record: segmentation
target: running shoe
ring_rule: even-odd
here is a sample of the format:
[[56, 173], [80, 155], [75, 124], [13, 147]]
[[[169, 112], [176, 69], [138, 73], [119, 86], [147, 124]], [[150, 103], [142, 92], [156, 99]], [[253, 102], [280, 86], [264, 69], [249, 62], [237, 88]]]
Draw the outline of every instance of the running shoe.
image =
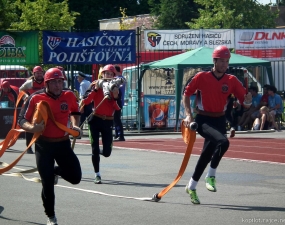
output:
[[206, 188], [210, 191], [215, 192], [217, 191], [216, 186], [216, 180], [214, 176], [210, 176], [212, 177], [206, 177], [205, 180], [206, 184]]
[[188, 185], [186, 185], [185, 189], [186, 193], [190, 195], [191, 201], [193, 204], [200, 204], [200, 202], [196, 192], [196, 190], [197, 189], [193, 190], [188, 189]]
[[102, 182], [101, 181], [101, 177], [100, 176], [96, 176], [94, 182], [96, 184], [101, 184]]
[[48, 225], [58, 225], [56, 216], [52, 216], [54, 217], [48, 217], [47, 224]]
[[230, 136], [231, 138], [235, 136], [235, 128], [232, 127], [230, 130]]
[[54, 185], [57, 185], [58, 184], [58, 180], [59, 176], [55, 174], [54, 177]]
[[34, 153], [31, 147], [29, 147], [26, 153], [29, 154], [34, 154]]

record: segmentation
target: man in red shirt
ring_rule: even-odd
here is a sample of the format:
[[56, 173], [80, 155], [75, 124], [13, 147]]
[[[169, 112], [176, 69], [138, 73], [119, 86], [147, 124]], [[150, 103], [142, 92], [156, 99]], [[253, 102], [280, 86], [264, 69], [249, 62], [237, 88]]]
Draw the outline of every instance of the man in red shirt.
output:
[[[121, 110], [117, 103], [119, 91], [118, 87], [116, 87], [112, 90], [106, 89], [107, 86], [103, 84], [105, 88], [103, 89], [99, 84], [104, 82], [106, 85], [109, 80], [114, 78], [115, 74], [115, 67], [112, 65], [107, 65], [102, 69], [103, 80], [96, 81], [94, 90], [91, 91], [86, 98], [82, 100], [81, 105], [89, 105], [93, 100], [95, 110], [88, 122], [91, 136], [92, 156], [92, 161], [95, 173], [95, 177], [94, 184], [101, 184], [101, 176], [99, 168], [100, 160], [100, 154], [105, 157], [109, 157], [111, 155], [113, 139], [113, 124], [114, 114], [115, 110]], [[103, 150], [101, 152], [99, 146], [99, 136], [100, 132], [102, 137]], [[106, 100], [102, 101], [106, 95], [110, 96]], [[102, 102], [102, 103], [99, 107], [98, 105]]]
[[196, 187], [199, 180], [208, 164], [210, 162], [210, 167], [205, 179], [206, 183], [206, 188], [210, 191], [216, 192], [215, 178], [216, 174], [216, 170], [222, 157], [229, 147], [229, 141], [226, 136], [226, 124], [225, 111], [227, 107], [227, 99], [230, 94], [234, 94], [241, 103], [243, 103], [244, 107], [250, 107], [252, 98], [250, 93], [246, 94], [246, 91], [242, 84], [235, 76], [225, 73], [229, 65], [230, 53], [229, 49], [225, 46], [219, 46], [214, 49], [213, 54], [212, 54], [214, 66], [211, 71], [197, 73], [187, 84], [184, 90], [184, 96], [183, 101], [186, 113], [186, 117], [184, 121], [186, 126], [188, 126], [194, 121], [191, 110], [190, 103], [190, 97], [197, 89], [197, 113], [195, 121], [198, 125], [197, 131], [201, 136], [205, 138], [202, 152], [196, 166], [194, 173], [186, 187], [186, 192], [190, 195], [192, 204], [200, 204], [200, 202], [196, 192]]
[[0, 101], [4, 101], [8, 102], [8, 106], [6, 107], [15, 107], [17, 99], [19, 92], [19, 88], [15, 86], [11, 85], [10, 85], [9, 81], [3, 81], [2, 85], [1, 83], [0, 97]]
[[[69, 126], [71, 121], [72, 128], [79, 132], [79, 136], [81, 136], [81, 130], [78, 126], [80, 117], [79, 109], [76, 97], [72, 91], [63, 88], [64, 82], [64, 78], [62, 72], [56, 68], [52, 68], [48, 70], [47, 69], [44, 80], [45, 88], [35, 93], [29, 97], [23, 107], [19, 116], [18, 123], [25, 131], [33, 133], [42, 132], [41, 136], [35, 141], [35, 153], [37, 166], [42, 182], [42, 199], [45, 212], [48, 217], [48, 220], [47, 224], [57, 224], [57, 220], [55, 216], [55, 203], [54, 184], [57, 184], [58, 176], [73, 184], [79, 184], [82, 175], [81, 171], [81, 167], [78, 159], [71, 147], [69, 136], [62, 130], [49, 118], [46, 125], [44, 122], [38, 123], [33, 123], [33, 116], [37, 104], [42, 101], [46, 101], [49, 105], [56, 121], [61, 124]], [[54, 166], [56, 160], [58, 166]]]
[[[26, 81], [20, 88], [20, 89], [18, 90], [23, 91], [26, 93], [25, 99], [27, 99], [29, 95], [33, 94], [35, 92], [44, 88], [44, 70], [39, 66], [35, 66], [33, 69], [33, 76]], [[33, 133], [26, 132], [25, 134], [26, 142], [26, 146], [28, 146], [32, 139], [33, 135]], [[31, 147], [30, 147], [27, 152], [29, 154], [33, 154], [33, 151]]]

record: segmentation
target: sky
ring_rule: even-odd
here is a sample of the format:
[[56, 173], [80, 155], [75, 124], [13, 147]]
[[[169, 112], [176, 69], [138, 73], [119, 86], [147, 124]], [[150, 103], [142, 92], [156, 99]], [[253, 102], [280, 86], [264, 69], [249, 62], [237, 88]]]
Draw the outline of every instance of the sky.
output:
[[[262, 4], [269, 4], [270, 2], [270, 0], [257, 0]], [[276, 3], [276, 0], [271, 0], [272, 3]]]

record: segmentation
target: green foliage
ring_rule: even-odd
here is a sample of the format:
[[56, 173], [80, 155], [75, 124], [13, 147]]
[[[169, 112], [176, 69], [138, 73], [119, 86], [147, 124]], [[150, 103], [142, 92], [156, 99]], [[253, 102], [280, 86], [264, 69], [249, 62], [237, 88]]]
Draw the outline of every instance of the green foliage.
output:
[[17, 16], [16, 12], [16, 8], [14, 3], [12, 1], [8, 0], [0, 0], [0, 29], [5, 30], [3, 29], [8, 29], [10, 26], [11, 22], [16, 21], [18, 16]]
[[70, 27], [74, 26], [74, 22], [76, 17], [80, 14], [76, 12], [69, 12], [68, 1], [69, 0], [65, 0], [59, 3], [55, 3], [49, 0], [37, 0], [32, 2], [28, 0], [25, 0], [23, 3], [21, 0], [17, 0], [15, 3], [17, 8], [22, 11], [19, 22], [12, 23], [11, 27], [20, 30], [69, 30]]
[[185, 22], [187, 22], [194, 18], [197, 18], [197, 11], [196, 4], [192, 1], [194, 0], [161, 0], [159, 6], [158, 5], [156, 0], [149, 0], [149, 3], [152, 8], [151, 11], [154, 15], [158, 16], [157, 23], [156, 21], [155, 27], [159, 29], [184, 29], [188, 28], [188, 27]]
[[[32, 2], [28, 0], [26, 0], [23, 2], [20, 0], [15, 0], [15, 7], [19, 10], [20, 14], [19, 21], [11, 23], [10, 29], [21, 30], [47, 30], [68, 31], [75, 24], [75, 20], [79, 13], [75, 12], [69, 12], [68, 1], [69, 0], [65, 0], [61, 2], [57, 3], [51, 0], [37, 0]], [[42, 59], [42, 34], [40, 31], [39, 38], [39, 51], [40, 59]]]
[[278, 16], [278, 12], [275, 13], [270, 11], [270, 4], [262, 5], [254, 0], [193, 0], [197, 3], [204, 7], [199, 9], [200, 17], [197, 19], [192, 19], [192, 21], [187, 23], [190, 29], [208, 28], [217, 29], [222, 28], [235, 29], [250, 28], [255, 29], [263, 27], [266, 28], [276, 28], [275, 20]]

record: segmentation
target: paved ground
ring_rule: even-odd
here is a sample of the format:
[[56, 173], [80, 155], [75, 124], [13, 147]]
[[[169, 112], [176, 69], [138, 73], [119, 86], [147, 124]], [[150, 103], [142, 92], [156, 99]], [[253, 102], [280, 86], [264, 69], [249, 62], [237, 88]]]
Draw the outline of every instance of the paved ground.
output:
[[[218, 192], [214, 193], [207, 191], [202, 179], [199, 183], [197, 189], [202, 205], [193, 205], [184, 190], [185, 185], [191, 176], [198, 158], [197, 154], [192, 155], [186, 171], [177, 185], [159, 202], [143, 201], [138, 198], [151, 198], [153, 194], [157, 193], [169, 184], [176, 176], [183, 157], [183, 153], [159, 151], [147, 148], [157, 139], [172, 141], [179, 139], [181, 135], [172, 133], [167, 135], [136, 135], [126, 136], [127, 141], [141, 139], [146, 148], [132, 149], [120, 147], [116, 142], [111, 158], [101, 158], [101, 169], [103, 184], [97, 186], [93, 182], [94, 174], [91, 161], [90, 145], [83, 143], [89, 140], [85, 137], [76, 143], [75, 151], [81, 163], [83, 174], [83, 179], [79, 185], [73, 186], [61, 179], [56, 187], [56, 211], [59, 224], [64, 225], [122, 224], [131, 225], [160, 224], [164, 225], [181, 224], [217, 224], [221, 225], [236, 224], [285, 224], [284, 188], [285, 182], [284, 163], [275, 163], [247, 160], [243, 161], [229, 158], [223, 159], [219, 167], [217, 177], [217, 184]], [[1, 176], [0, 207], [0, 225], [45, 224], [46, 218], [44, 214], [40, 196], [41, 188], [39, 183], [29, 182], [19, 177]], [[285, 144], [285, 132], [264, 133], [237, 134], [236, 139], [251, 138], [253, 143], [259, 144], [260, 140], [278, 141]], [[24, 140], [20, 140], [3, 155], [0, 161], [11, 162], [21, 153], [24, 147]], [[35, 163], [34, 155], [25, 155], [22, 160], [18, 163], [17, 168], [26, 169], [34, 167]], [[28, 177], [38, 177], [38, 174], [32, 174]], [[282, 154], [285, 150], [280, 148]]]

